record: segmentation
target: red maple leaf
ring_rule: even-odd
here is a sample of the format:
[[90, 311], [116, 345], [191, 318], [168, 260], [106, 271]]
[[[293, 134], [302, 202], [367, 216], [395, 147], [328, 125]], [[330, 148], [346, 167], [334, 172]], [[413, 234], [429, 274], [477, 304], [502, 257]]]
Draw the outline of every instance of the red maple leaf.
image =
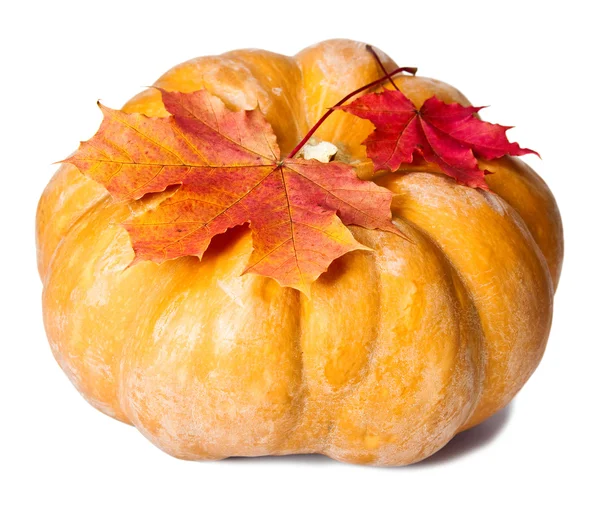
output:
[[363, 143], [367, 148], [367, 154], [374, 164], [374, 170], [398, 170], [403, 163], [412, 163], [414, 153], [422, 155], [424, 159], [437, 165], [443, 172], [470, 187], [488, 189], [484, 176], [487, 172], [479, 168], [476, 157], [494, 159], [506, 155], [522, 155], [537, 152], [522, 148], [516, 143], [509, 142], [506, 136], [507, 127], [482, 121], [474, 116], [482, 107], [465, 107], [457, 103], [446, 104], [434, 96], [426, 100], [419, 110], [400, 90], [387, 90], [379, 93], [369, 93], [347, 105], [336, 108], [369, 120], [375, 125], [375, 129]]

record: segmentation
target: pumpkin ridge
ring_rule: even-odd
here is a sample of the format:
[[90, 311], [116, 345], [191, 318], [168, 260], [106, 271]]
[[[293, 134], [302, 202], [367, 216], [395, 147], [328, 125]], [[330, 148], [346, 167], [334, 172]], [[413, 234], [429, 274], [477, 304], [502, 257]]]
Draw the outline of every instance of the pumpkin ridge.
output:
[[[465, 416], [463, 423], [454, 431], [453, 436], [460, 432], [472, 417], [477, 409], [482, 399], [486, 375], [487, 347], [485, 334], [483, 330], [481, 316], [471, 289], [465, 281], [461, 273], [437, 241], [425, 230], [420, 226], [407, 219], [402, 219], [419, 232], [423, 237], [427, 238], [436, 249], [438, 256], [448, 268], [453, 282], [452, 286], [460, 311], [461, 319], [465, 319], [461, 326], [460, 338], [466, 340], [468, 347], [469, 355], [473, 362], [472, 368], [477, 391], [473, 398], [469, 411]], [[421, 458], [425, 458], [436, 452], [432, 452]], [[461, 302], [460, 297], [463, 297], [466, 303]], [[468, 332], [463, 334], [462, 327]]]
[[[404, 223], [409, 225], [422, 236], [430, 242], [435, 249], [437, 257], [448, 269], [452, 283], [451, 288], [456, 298], [457, 304], [460, 309], [461, 320], [461, 340], [466, 338], [470, 356], [474, 362], [472, 366], [476, 383], [477, 392], [471, 404], [469, 411], [463, 422], [455, 431], [453, 435], [463, 430], [463, 426], [470, 420], [479, 405], [483, 392], [486, 372], [487, 346], [479, 309], [476, 304], [475, 299], [471, 290], [458, 269], [434, 237], [419, 225], [406, 218], [400, 217]], [[423, 459], [433, 454], [436, 450], [423, 457]], [[465, 300], [466, 304], [462, 304], [461, 297]], [[462, 333], [463, 327], [469, 332]], [[445, 444], [437, 449], [444, 448]], [[407, 175], [411, 171], [406, 171]]]
[[296, 327], [294, 335], [294, 346], [298, 356], [298, 370], [300, 377], [300, 382], [297, 387], [297, 391], [290, 405], [295, 417], [293, 425], [283, 432], [280, 441], [274, 449], [278, 452], [283, 453], [288, 440], [298, 434], [305, 420], [305, 416], [307, 408], [309, 386], [305, 374], [305, 368], [304, 353], [302, 347], [302, 343], [303, 327], [304, 323], [302, 302], [306, 300], [305, 295], [294, 289], [300, 303], [298, 306], [296, 315], [297, 317]]
[[[295, 141], [299, 140], [308, 129], [304, 105], [301, 100], [300, 95], [302, 80], [301, 76], [302, 72], [294, 58], [278, 53], [262, 50], [258, 51], [248, 50], [234, 50], [223, 54], [218, 57], [224, 57], [232, 60], [248, 72], [264, 94], [261, 105], [261, 97], [257, 94], [257, 107], [269, 120], [271, 112], [280, 116], [284, 114], [287, 122], [283, 125], [279, 122], [271, 123], [276, 134], [278, 143], [283, 156], [294, 147]], [[271, 87], [271, 77], [280, 75], [283, 70], [278, 68], [284, 63], [296, 72], [297, 76], [291, 80], [289, 84], [283, 83], [283, 88]], [[289, 132], [293, 127], [297, 136], [291, 141]], [[290, 98], [294, 92], [299, 105], [294, 105]], [[220, 97], [218, 90], [213, 93]], [[294, 123], [294, 127], [290, 126], [290, 121]], [[288, 108], [280, 109], [284, 106]]]
[[[401, 244], [396, 244], [395, 235], [360, 230], [359, 237], [363, 235], [379, 242], [366, 243], [376, 250], [369, 254], [379, 270], [378, 276], [382, 276], [385, 268], [386, 284], [379, 297], [389, 306], [390, 298], [395, 296], [397, 281], [390, 277], [397, 264], [391, 264], [389, 242], [394, 241], [392, 252], [408, 262], [408, 267], [399, 275], [402, 283], [410, 283], [416, 276], [411, 254], [416, 251], [415, 260], [423, 260], [424, 270], [435, 272], [439, 296], [433, 296], [424, 283], [419, 288], [436, 302], [440, 299], [445, 311], [454, 311], [448, 339], [437, 334], [437, 345], [432, 348], [431, 354], [438, 354], [448, 366], [437, 377], [442, 380], [430, 391], [438, 396], [439, 409], [428, 398], [429, 371], [438, 365], [420, 364], [420, 358], [414, 360], [419, 368], [410, 370], [410, 358], [404, 351], [413, 347], [419, 352], [428, 353], [428, 335], [423, 330], [425, 318], [432, 319], [432, 311], [413, 309], [403, 316], [411, 322], [419, 323], [399, 333], [390, 331], [391, 326], [398, 325], [394, 314], [387, 314], [386, 320], [379, 323], [377, 345], [372, 356], [373, 368], [378, 368], [378, 375], [371, 378], [364, 375], [346, 398], [344, 406], [338, 409], [342, 414], [333, 436], [337, 440], [323, 453], [338, 460], [378, 465], [400, 465], [414, 460], [414, 450], [424, 442], [430, 452], [436, 451], [452, 437], [474, 405], [474, 398], [478, 393], [466, 393], [465, 389], [479, 385], [472, 368], [474, 364], [462, 339], [479, 334], [471, 329], [464, 311], [456, 309], [458, 298], [448, 274], [449, 268], [440, 251], [435, 248], [426, 236], [421, 237], [419, 229], [412, 230], [410, 224], [403, 223], [418, 247], [404, 245], [406, 253], [402, 255]], [[389, 412], [371, 411], [369, 402], [383, 400], [391, 408]], [[435, 436], [423, 438], [422, 428], [418, 426], [405, 430], [416, 421], [428, 431], [433, 427]], [[408, 382], [400, 376], [408, 363], [411, 377]], [[406, 284], [398, 288], [398, 300], [403, 301]], [[367, 408], [361, 416], [358, 403]], [[449, 351], [443, 348], [445, 343], [454, 346]], [[388, 391], [392, 392], [390, 397], [380, 395]], [[400, 358], [395, 364], [388, 358]], [[444, 419], [451, 412], [449, 423]]]
[[[436, 174], [414, 172], [401, 176], [385, 176], [382, 182], [396, 194], [392, 208], [395, 214], [410, 219], [429, 233], [453, 264], [472, 296], [483, 327], [488, 355], [484, 391], [481, 400], [466, 429], [482, 421], [504, 406], [522, 386], [539, 362], [546, 342], [550, 319], [550, 305], [552, 301], [552, 284], [546, 263], [528, 231], [518, 224], [520, 219], [509, 205], [504, 202], [503, 214], [480, 196], [489, 192], [479, 192], [457, 185], [449, 178]], [[443, 220], [436, 218], [443, 214]]]
[[[375, 367], [375, 354], [380, 348], [381, 320], [382, 303], [381, 300], [381, 272], [377, 265], [376, 254], [370, 253], [365, 255], [370, 267], [370, 274], [375, 275], [376, 291], [374, 295], [377, 301], [375, 308], [376, 313], [373, 321], [376, 326], [373, 338], [367, 345], [367, 349], [366, 362], [362, 364], [359, 374], [355, 379], [348, 382], [339, 390], [339, 394], [336, 398], [337, 406], [330, 416], [330, 425], [321, 449], [323, 454], [327, 455], [332, 452], [332, 440], [339, 426], [340, 420], [339, 415], [339, 411], [344, 409], [350, 397], [355, 393]], [[368, 247], [372, 247], [373, 238], [370, 232], [364, 228], [356, 227], [349, 228], [357, 240], [363, 239], [360, 243]], [[356, 236], [359, 232], [361, 236]]]
[[564, 248], [563, 243], [563, 228], [557, 203], [546, 182], [523, 161], [514, 157], [504, 157], [494, 161], [485, 161], [485, 166], [494, 172], [486, 177], [491, 190], [512, 207], [522, 220], [542, 254], [548, 266], [552, 280], [555, 292], [560, 278]]
[[60, 240], [56, 246], [47, 262], [46, 268], [44, 270], [44, 277], [42, 280], [43, 285], [45, 286], [49, 277], [50, 271], [51, 268], [57, 253], [67, 237], [74, 230], [82, 223], [87, 221], [88, 223], [93, 218], [94, 214], [100, 212], [101, 208], [113, 202], [109, 195], [104, 195], [99, 197], [86, 209], [78, 212], [79, 214], [75, 220], [69, 224], [68, 228], [64, 232]]
[[[119, 227], [115, 222], [129, 214], [123, 205], [113, 203], [109, 197], [105, 197], [93, 208], [89, 209], [63, 237], [53, 256], [52, 263], [48, 270], [43, 292], [44, 321], [49, 340], [54, 354], [60, 353], [61, 367], [87, 401], [103, 412], [124, 422], [124, 415], [118, 404], [114, 365], [115, 358], [119, 359], [122, 349], [118, 336], [102, 340], [100, 344], [95, 344], [98, 339], [80, 325], [88, 319], [89, 309], [97, 314], [107, 314], [101, 301], [90, 305], [95, 290], [105, 291], [105, 286], [110, 279], [118, 275], [117, 282], [124, 277], [123, 270], [133, 255], [130, 248], [118, 246], [127, 236], [123, 228]], [[63, 262], [58, 259], [65, 256], [64, 252], [75, 247], [80, 247], [83, 242], [82, 250], [87, 251], [84, 263], [78, 264], [69, 259]], [[106, 245], [105, 251], [99, 252], [96, 244]], [[67, 323], [62, 320], [65, 315], [74, 319]], [[60, 301], [62, 293], [67, 293], [67, 299]], [[107, 234], [111, 232], [117, 233], [110, 240]], [[88, 238], [91, 231], [98, 238]], [[113, 320], [105, 319], [104, 323], [110, 324]], [[117, 249], [118, 255], [110, 251]]]
[[[38, 271], [43, 283], [57, 248], [67, 234], [79, 220], [103, 200], [109, 198], [108, 192], [82, 173], [71, 164], [62, 164], [44, 190], [40, 198], [36, 214], [36, 244], [38, 248], [37, 258], [38, 262]], [[49, 249], [48, 244], [53, 237], [50, 230], [58, 231], [61, 225], [56, 222], [56, 217], [65, 211], [64, 190], [74, 189], [65, 203], [69, 205], [69, 200], [73, 201], [78, 193], [96, 188], [99, 192], [93, 198], [85, 202], [84, 209], [77, 209], [76, 215], [69, 219], [68, 225], [60, 230], [60, 235], [53, 248]], [[53, 197], [56, 187], [61, 185], [60, 181], [68, 178], [71, 172], [76, 173], [77, 179], [81, 181], [75, 189], [75, 184], [70, 183], [63, 185], [61, 193], [57, 199]], [[49, 227], [42, 222], [49, 214], [52, 218], [52, 223]], [[57, 210], [58, 203], [62, 208]]]
[[[298, 59], [296, 54], [292, 59], [299, 74], [298, 82], [297, 83], [296, 88], [298, 92], [299, 102], [301, 106], [303, 119], [307, 127], [310, 127], [310, 122], [308, 114], [308, 97], [305, 85], [305, 81], [304, 72], [299, 60]], [[297, 143], [299, 143], [304, 134], [300, 134]]]

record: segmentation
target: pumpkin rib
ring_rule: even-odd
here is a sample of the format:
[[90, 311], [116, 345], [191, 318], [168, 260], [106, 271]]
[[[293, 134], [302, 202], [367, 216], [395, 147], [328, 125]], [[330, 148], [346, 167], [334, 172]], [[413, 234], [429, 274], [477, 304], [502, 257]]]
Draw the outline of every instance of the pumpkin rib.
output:
[[[354, 251], [333, 262], [329, 269], [312, 287], [311, 300], [301, 296], [301, 348], [304, 358], [303, 370], [307, 392], [302, 422], [287, 444], [286, 450], [297, 451], [297, 446], [304, 444], [307, 451], [321, 451], [336, 410], [343, 405], [343, 396], [348, 393], [354, 383], [360, 379], [373, 338], [374, 324], [368, 320], [376, 311], [378, 298], [371, 288], [374, 276], [366, 260], [365, 251]], [[340, 311], [351, 311], [361, 307], [361, 314], [351, 317], [340, 315]], [[367, 292], [369, 299], [362, 293], [357, 294], [352, 283], [360, 283]]]
[[[370, 254], [365, 254], [366, 258], [371, 261], [372, 273], [375, 283], [375, 293], [371, 296], [375, 297], [377, 303], [374, 307], [375, 314], [370, 316], [375, 326], [373, 338], [367, 345], [367, 353], [365, 357], [366, 361], [362, 366], [360, 371], [354, 381], [348, 383], [343, 387], [336, 413], [332, 411], [326, 439], [323, 444], [322, 453], [327, 454], [332, 452], [334, 448], [332, 439], [335, 431], [339, 425], [339, 419], [337, 411], [344, 410], [350, 398], [373, 371], [375, 366], [375, 357], [380, 347], [379, 343], [382, 318], [382, 311], [381, 294], [382, 286], [381, 273], [378, 271], [374, 255]], [[360, 228], [350, 229], [358, 241], [357, 231], [364, 231]], [[367, 247], [371, 247], [365, 239]]]
[[304, 365], [304, 354], [302, 348], [303, 316], [302, 301], [306, 298], [297, 290], [289, 290], [290, 293], [296, 296], [298, 304], [294, 315], [296, 318], [295, 327], [293, 330], [293, 343], [294, 351], [297, 355], [297, 372], [299, 375], [299, 382], [295, 393], [291, 401], [289, 409], [294, 418], [292, 424], [279, 432], [280, 437], [279, 441], [271, 447], [273, 453], [279, 453], [284, 454], [288, 438], [293, 436], [301, 426], [305, 416], [308, 397], [308, 385], [306, 379]]
[[[420, 393], [422, 370], [413, 373], [410, 381], [403, 384], [405, 390], [397, 399], [387, 398], [385, 408], [390, 409], [394, 403], [396, 412], [371, 411], [371, 420], [367, 410], [362, 420], [356, 415], [356, 420], [365, 422], [374, 430], [365, 439], [366, 447], [356, 438], [358, 425], [347, 424], [349, 410], [362, 411], [358, 404], [372, 404], [385, 388], [378, 391], [381, 379], [403, 379], [403, 365], [421, 361], [421, 356], [391, 365], [384, 356], [391, 351], [403, 350], [403, 345], [414, 346], [419, 350], [426, 350], [431, 346], [430, 333], [421, 330], [427, 326], [407, 327], [403, 337], [393, 336], [382, 326], [398, 321], [397, 313], [387, 313], [387, 324], [379, 322], [377, 339], [373, 345], [374, 349], [371, 359], [371, 372], [376, 371], [378, 375], [364, 375], [338, 410], [342, 412], [336, 422], [336, 429], [330, 434], [338, 440], [322, 451], [329, 456], [343, 461], [382, 465], [388, 464], [399, 465], [414, 461], [412, 453], [422, 446], [422, 435], [418, 425], [434, 426], [437, 433], [427, 438], [428, 452], [437, 451], [451, 438], [475, 405], [475, 397], [479, 394], [480, 384], [475, 358], [471, 358], [469, 338], [477, 339], [475, 346], [482, 342], [476, 323], [466, 320], [469, 316], [469, 306], [458, 308], [459, 302], [455, 282], [450, 277], [452, 271], [443, 256], [428, 240], [427, 236], [421, 236], [418, 229], [413, 230], [408, 223], [400, 220], [410, 236], [431, 249], [409, 247], [403, 259], [408, 260], [409, 269], [423, 261], [430, 273], [435, 268], [442, 291], [435, 300], [440, 301], [453, 311], [453, 337], [446, 333], [438, 334], [439, 346], [450, 351], [447, 367], [443, 374], [446, 383], [433, 403], [427, 393], [420, 408], [398, 406], [397, 400], [406, 400], [403, 393], [416, 394]], [[376, 248], [376, 252], [368, 254], [373, 266], [377, 267], [380, 274], [386, 266], [385, 262], [391, 253], [384, 257], [380, 250], [394, 235], [353, 228], [360, 243]], [[406, 270], [406, 276], [386, 285], [387, 293], [379, 292], [381, 301], [383, 296], [388, 304], [390, 293], [397, 294], [399, 298], [407, 296], [402, 286], [395, 292], [399, 283], [415, 275], [415, 270]], [[461, 379], [471, 383], [467, 393], [454, 389], [457, 369]], [[388, 439], [386, 447], [380, 449], [371, 443], [378, 443], [377, 439]], [[419, 310], [408, 313], [412, 323], [420, 317]], [[404, 453], [402, 447], [414, 443], [411, 453]], [[428, 325], [434, 312], [430, 311], [426, 320], [420, 320]], [[462, 401], [452, 402], [447, 396], [454, 398], [460, 395]], [[444, 316], [443, 329], [448, 329], [448, 322]], [[445, 418], [441, 423], [435, 419], [441, 415]], [[393, 239], [394, 244], [405, 245], [398, 240]], [[377, 239], [385, 240], [374, 244], [370, 242]], [[419, 338], [427, 335], [428, 343]], [[391, 268], [398, 267], [395, 261]], [[455, 411], [448, 417], [448, 411]]]
[[[269, 105], [259, 105], [260, 110], [264, 113], [273, 126], [282, 155], [289, 153], [309, 129], [306, 113], [306, 106], [304, 102], [301, 88], [302, 80], [302, 71], [294, 58], [267, 51], [243, 50], [236, 50], [223, 55], [230, 56], [248, 69], [256, 81], [260, 83], [269, 98]], [[279, 80], [278, 84], [273, 82]]]
[[[297, 325], [298, 294], [263, 277], [250, 275], [239, 278], [250, 250], [250, 233], [243, 229], [241, 237], [212, 248], [204, 261], [189, 260], [187, 269], [177, 273], [177, 280], [157, 280], [159, 297], [150, 301], [144, 313], [151, 319], [143, 325], [137, 341], [127, 347], [124, 356], [125, 365], [122, 376], [122, 401], [132, 420], [153, 442], [169, 453], [186, 459], [215, 458], [236, 455], [245, 456], [270, 454], [284, 441], [283, 436], [295, 425], [298, 410], [292, 407], [302, 388], [298, 365], [299, 358], [293, 338]], [[221, 307], [209, 308], [202, 307], [207, 301]]]
[[80, 224], [85, 222], [89, 218], [93, 217], [94, 213], [100, 210], [105, 206], [113, 202], [108, 194], [104, 194], [99, 196], [87, 207], [82, 210], [77, 211], [77, 215], [73, 217], [68, 226], [64, 229], [58, 242], [51, 252], [51, 254], [46, 263], [42, 280], [43, 285], [45, 286], [48, 278], [49, 271], [56, 255], [64, 241], [72, 231], [77, 229]]
[[[178, 65], [162, 75], [153, 86], [183, 92], [189, 92], [204, 88], [221, 99], [228, 107], [237, 110], [248, 110], [259, 107], [273, 128], [276, 135], [283, 154], [291, 150], [309, 128], [305, 121], [304, 110], [299, 100], [292, 102], [291, 97], [300, 98], [299, 81], [299, 69], [292, 58], [264, 51], [238, 50], [217, 56], [196, 58]], [[126, 112], [140, 112], [149, 115], [167, 115], [161, 100], [160, 92], [154, 88], [142, 92], [127, 102], [122, 109]], [[290, 124], [290, 119], [294, 119], [294, 124]]]
[[[401, 175], [384, 177], [382, 182], [396, 194], [392, 208], [395, 213], [410, 219], [429, 232], [453, 263], [472, 294], [486, 334], [488, 354], [485, 391], [478, 409], [464, 429], [479, 423], [505, 405], [521, 387], [536, 367], [543, 353], [551, 319], [552, 285], [546, 261], [517, 212], [497, 196], [459, 186], [444, 176], [426, 173], [408, 173]], [[482, 198], [487, 195], [487, 200], [492, 200], [503, 209], [499, 210]], [[489, 272], [492, 280], [488, 281], [482, 272]]]
[[555, 292], [560, 278], [564, 248], [562, 223], [557, 203], [552, 193], [544, 180], [523, 161], [513, 157], [504, 157], [495, 161], [488, 161], [484, 162], [485, 167], [493, 172], [487, 178], [491, 190], [500, 196], [513, 208], [517, 211], [543, 255], [548, 265], [552, 280]]
[[[402, 218], [403, 222], [411, 227], [430, 242], [438, 257], [448, 266], [450, 275], [454, 283], [453, 290], [457, 295], [457, 299], [463, 314], [467, 320], [465, 321], [466, 331], [470, 334], [461, 336], [467, 340], [472, 359], [478, 363], [473, 367], [477, 375], [477, 390], [476, 397], [464, 422], [454, 433], [455, 434], [463, 430], [464, 424], [468, 422], [476, 411], [482, 397], [486, 376], [487, 344], [484, 333], [479, 309], [476, 304], [476, 300], [470, 288], [459, 270], [440, 245], [438, 241], [426, 230], [421, 226], [406, 218]], [[426, 456], [430, 456], [433, 452]]]
[[43, 283], [51, 261], [59, 243], [68, 232], [88, 211], [92, 209], [101, 201], [109, 196], [108, 192], [103, 187], [82, 174], [77, 168], [70, 164], [62, 164], [45, 188], [39, 200], [36, 215], [36, 237], [38, 272]]
[[[120, 420], [127, 422], [116, 400], [115, 371], [121, 348], [120, 338], [113, 333], [125, 333], [136, 310], [125, 307], [117, 315], [106, 312], [106, 307], [118, 310], [118, 300], [135, 301], [135, 297], [127, 298], [118, 292], [120, 287], [106, 281], [106, 275], [115, 275], [114, 280], [129, 291], [142, 267], [127, 273], [123, 273], [134, 254], [127, 242], [127, 235], [124, 229], [116, 224], [128, 216], [129, 212], [125, 205], [112, 203], [107, 196], [96, 207], [86, 211], [63, 237], [54, 254], [48, 270], [43, 292], [44, 322], [52, 350], [60, 365], [82, 395], [97, 408], [103, 412]], [[112, 300], [117, 301], [114, 306], [107, 303]], [[87, 322], [95, 327], [89, 328]]]
[[[336, 446], [335, 437], [343, 427], [341, 423], [342, 419], [339, 413], [346, 410], [348, 403], [364, 384], [376, 367], [376, 357], [381, 351], [381, 345], [382, 305], [381, 300], [382, 282], [381, 273], [374, 254], [364, 255], [370, 259], [372, 272], [376, 277], [376, 291], [374, 295], [377, 299], [376, 314], [370, 316], [376, 326], [374, 338], [368, 345], [368, 352], [366, 358], [366, 362], [361, 369], [359, 378], [345, 386], [342, 394], [335, 402], [339, 402], [331, 416], [327, 430], [327, 435], [320, 448], [319, 452], [331, 458], [345, 462], [353, 462], [353, 457], [337, 456], [341, 446]], [[354, 237], [362, 244], [373, 249], [368, 233], [364, 229], [357, 227], [350, 227]]]
[[[456, 422], [452, 428], [439, 429], [435, 437], [429, 439], [429, 443], [422, 444], [420, 450], [410, 459], [410, 463], [417, 462], [426, 458], [443, 448], [454, 436], [459, 431], [462, 424], [470, 418], [476, 409], [483, 391], [485, 372], [480, 360], [485, 352], [485, 340], [478, 311], [472, 296], [468, 288], [462, 280], [458, 271], [452, 262], [429, 234], [419, 226], [406, 219], [402, 219], [405, 224], [409, 224], [416, 231], [431, 245], [433, 253], [443, 267], [447, 268], [449, 281], [447, 287], [457, 305], [458, 310], [457, 319], [458, 329], [456, 342], [457, 346], [457, 360], [460, 349], [464, 344], [465, 356], [471, 364], [467, 367], [472, 374], [471, 378], [472, 384], [467, 402], [468, 406], [464, 406], [456, 414], [462, 419]], [[409, 431], [415, 432], [431, 419], [431, 414], [428, 418], [420, 417]], [[434, 412], [440, 406], [446, 405], [449, 396], [440, 396], [432, 408]], [[461, 374], [456, 361], [451, 377], [451, 381]]]

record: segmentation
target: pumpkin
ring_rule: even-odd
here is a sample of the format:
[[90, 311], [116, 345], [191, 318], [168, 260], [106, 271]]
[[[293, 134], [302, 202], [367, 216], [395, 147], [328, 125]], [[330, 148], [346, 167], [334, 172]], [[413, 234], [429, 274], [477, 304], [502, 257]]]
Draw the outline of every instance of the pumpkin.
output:
[[[341, 461], [380, 465], [402, 465], [419, 461], [443, 447], [455, 434], [478, 424], [506, 405], [526, 382], [542, 357], [549, 333], [554, 293], [559, 278], [563, 249], [561, 219], [554, 198], [542, 179], [520, 159], [506, 157], [486, 163], [490, 192], [468, 188], [417, 162], [397, 172], [373, 174], [362, 142], [372, 129], [369, 122], [343, 112], [335, 112], [316, 133], [317, 139], [335, 144], [340, 159], [353, 164], [362, 178], [371, 178], [394, 193], [393, 220], [411, 240], [386, 232], [350, 227], [356, 239], [374, 250], [352, 252], [339, 259], [313, 284], [310, 298], [263, 276], [241, 274], [251, 250], [251, 235], [245, 226], [218, 236], [202, 259], [185, 257], [159, 264], [146, 261], [130, 266], [134, 250], [121, 224], [130, 214], [129, 206], [112, 200], [105, 189], [66, 163], [57, 171], [40, 199], [37, 217], [37, 242], [45, 327], [54, 356], [83, 397], [102, 412], [133, 425], [161, 449], [183, 460], [318, 452]], [[259, 106], [274, 129], [283, 153], [292, 149], [325, 110], [349, 92], [381, 76], [379, 68], [362, 43], [334, 39], [317, 44], [292, 57], [256, 50], [244, 50], [191, 60], [171, 69], [155, 83], [161, 88], [186, 92], [205, 88], [235, 110]], [[446, 102], [469, 103], [458, 90], [434, 79], [400, 75], [395, 82], [417, 106], [433, 94]], [[124, 111], [167, 116], [158, 91], [150, 88], [126, 103]]]

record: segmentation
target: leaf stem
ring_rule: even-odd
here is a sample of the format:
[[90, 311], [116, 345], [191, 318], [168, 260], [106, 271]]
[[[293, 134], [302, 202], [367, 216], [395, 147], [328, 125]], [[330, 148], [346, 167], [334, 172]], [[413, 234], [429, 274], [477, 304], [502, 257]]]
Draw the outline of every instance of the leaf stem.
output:
[[307, 133], [294, 149], [288, 154], [287, 158], [293, 158], [298, 153], [311, 137], [323, 123], [335, 110], [335, 108], [340, 106], [354, 96], [362, 92], [391, 78], [392, 76], [402, 72], [406, 72], [414, 75], [417, 71], [417, 67], [399, 67], [389, 73], [386, 72], [386, 75], [363, 86], [346, 95], [332, 107], [329, 108]]
[[393, 87], [398, 91], [400, 90], [394, 81], [391, 75], [389, 75], [383, 64], [381, 60], [375, 51], [373, 47], [369, 44], [367, 44], [366, 47], [367, 51], [369, 51], [374, 57], [381, 70], [382, 70], [385, 75], [389, 80]]

